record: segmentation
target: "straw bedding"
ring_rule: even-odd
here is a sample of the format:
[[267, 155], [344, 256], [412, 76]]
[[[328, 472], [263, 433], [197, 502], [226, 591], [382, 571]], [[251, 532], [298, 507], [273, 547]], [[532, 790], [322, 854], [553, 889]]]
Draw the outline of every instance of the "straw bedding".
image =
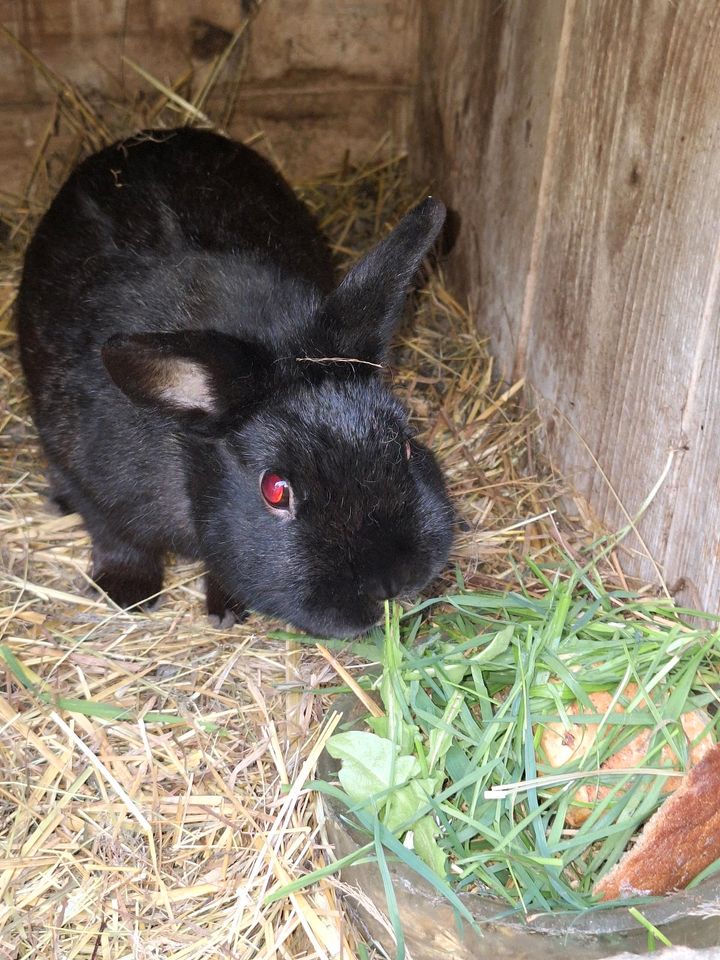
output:
[[[272, 638], [281, 625], [257, 616], [226, 632], [211, 630], [203, 616], [201, 568], [180, 562], [170, 565], [163, 602], [150, 615], [128, 615], [92, 590], [89, 578], [89, 542], [78, 516], [54, 516], [46, 500], [42, 457], [32, 425], [13, 332], [13, 304], [24, 245], [52, 193], [79, 157], [147, 121], [168, 126], [197, 119], [188, 87], [152, 89], [136, 104], [89, 104], [75, 90], [48, 74], [58, 93], [57, 110], [20, 197], [2, 197], [0, 319], [0, 958], [152, 958], [172, 960], [363, 956], [331, 880], [267, 906], [263, 898], [329, 857], [317, 796], [303, 790], [331, 728], [323, 719], [328, 701], [323, 688], [339, 682], [333, 665], [313, 645]], [[437, 451], [464, 522], [452, 557], [469, 586], [504, 586], [513, 578], [513, 560], [553, 551], [557, 532], [551, 511], [556, 487], [534, 453], [538, 424], [518, 403], [520, 384], [507, 389], [494, 383], [492, 364], [472, 319], [446, 289], [439, 266], [427, 279], [398, 345], [397, 389], [410, 405], [420, 433]], [[340, 264], [353, 258], [387, 229], [422, 192], [409, 184], [402, 158], [389, 159], [385, 142], [363, 168], [348, 168], [299, 188], [336, 247]], [[335, 653], [351, 673], [356, 662], [349, 650]]]

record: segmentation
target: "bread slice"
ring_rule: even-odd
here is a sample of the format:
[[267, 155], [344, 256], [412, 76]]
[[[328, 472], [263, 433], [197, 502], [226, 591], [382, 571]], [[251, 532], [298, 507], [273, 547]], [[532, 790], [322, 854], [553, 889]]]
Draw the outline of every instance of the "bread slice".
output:
[[642, 895], [658, 895], [683, 888], [704, 869], [720, 856], [720, 744], [712, 747], [698, 764], [690, 769], [677, 788], [648, 821], [638, 839], [612, 870], [595, 885], [594, 891], [605, 900]]
[[[552, 767], [560, 767], [576, 758], [585, 756], [593, 750], [599, 724], [571, 724], [569, 729], [561, 722], [547, 724], [540, 735], [541, 753]], [[710, 717], [704, 711], [696, 710], [682, 715], [680, 721], [689, 747], [689, 766], [695, 766], [715, 744]], [[573, 802], [566, 811], [566, 826], [578, 827], [590, 816], [593, 806], [611, 792], [612, 786], [588, 782], [578, 787], [573, 794]], [[631, 768], [643, 765], [651, 742], [652, 730], [642, 728], [633, 739], [604, 762], [601, 769], [609, 771]], [[606, 692], [593, 692], [588, 697], [599, 715], [607, 714], [612, 704], [612, 695]], [[664, 745], [658, 765], [678, 768], [679, 762], [669, 746]], [[662, 792], [672, 793], [681, 781], [667, 777]], [[570, 703], [567, 712], [569, 717], [580, 716], [585, 711], [576, 703]], [[636, 683], [628, 683], [623, 692], [626, 698], [633, 698], [638, 690]], [[615, 713], [625, 713], [625, 708], [619, 702], [614, 708]], [[610, 729], [613, 723], [611, 718], [605, 729]]]

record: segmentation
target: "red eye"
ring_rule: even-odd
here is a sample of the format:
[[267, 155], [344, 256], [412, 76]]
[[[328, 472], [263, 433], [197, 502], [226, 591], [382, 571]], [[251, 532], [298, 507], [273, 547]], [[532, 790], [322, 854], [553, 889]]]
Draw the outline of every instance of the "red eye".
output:
[[290, 499], [291, 487], [287, 480], [278, 474], [268, 471], [263, 474], [260, 481], [261, 493], [268, 505], [277, 510], [288, 510], [290, 505]]

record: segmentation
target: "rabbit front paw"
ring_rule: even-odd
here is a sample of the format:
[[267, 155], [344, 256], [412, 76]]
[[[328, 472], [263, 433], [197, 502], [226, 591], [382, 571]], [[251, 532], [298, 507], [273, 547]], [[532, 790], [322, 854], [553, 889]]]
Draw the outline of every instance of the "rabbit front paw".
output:
[[110, 550], [98, 548], [95, 542], [94, 547], [94, 582], [116, 605], [124, 609], [140, 606], [147, 611], [156, 605], [163, 583], [163, 564], [162, 559], [152, 554], [133, 548], [114, 549]]
[[217, 583], [212, 577], [208, 576], [206, 583], [206, 605], [209, 622], [215, 629], [230, 629], [235, 623], [239, 623], [247, 618], [248, 613], [243, 603], [229, 596]]

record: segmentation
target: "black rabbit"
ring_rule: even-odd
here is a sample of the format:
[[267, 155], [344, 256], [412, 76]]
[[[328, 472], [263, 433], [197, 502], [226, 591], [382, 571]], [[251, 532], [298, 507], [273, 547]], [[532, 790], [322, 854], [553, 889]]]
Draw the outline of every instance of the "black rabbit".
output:
[[93, 540], [94, 581], [120, 606], [130, 607], [161, 591], [166, 552], [202, 559], [207, 567], [207, 610], [214, 622], [227, 625], [247, 607], [282, 618], [314, 634], [344, 636], [360, 633], [380, 619], [383, 599], [417, 593], [445, 564], [451, 541], [452, 511], [435, 458], [410, 434], [405, 411], [389, 390], [381, 369], [411, 281], [442, 225], [446, 209], [430, 197], [413, 210], [335, 286], [329, 252], [310, 213], [270, 164], [249, 148], [204, 130], [148, 131], [91, 156], [74, 171], [43, 218], [27, 252], [18, 305], [21, 357], [57, 503], [82, 515]]

